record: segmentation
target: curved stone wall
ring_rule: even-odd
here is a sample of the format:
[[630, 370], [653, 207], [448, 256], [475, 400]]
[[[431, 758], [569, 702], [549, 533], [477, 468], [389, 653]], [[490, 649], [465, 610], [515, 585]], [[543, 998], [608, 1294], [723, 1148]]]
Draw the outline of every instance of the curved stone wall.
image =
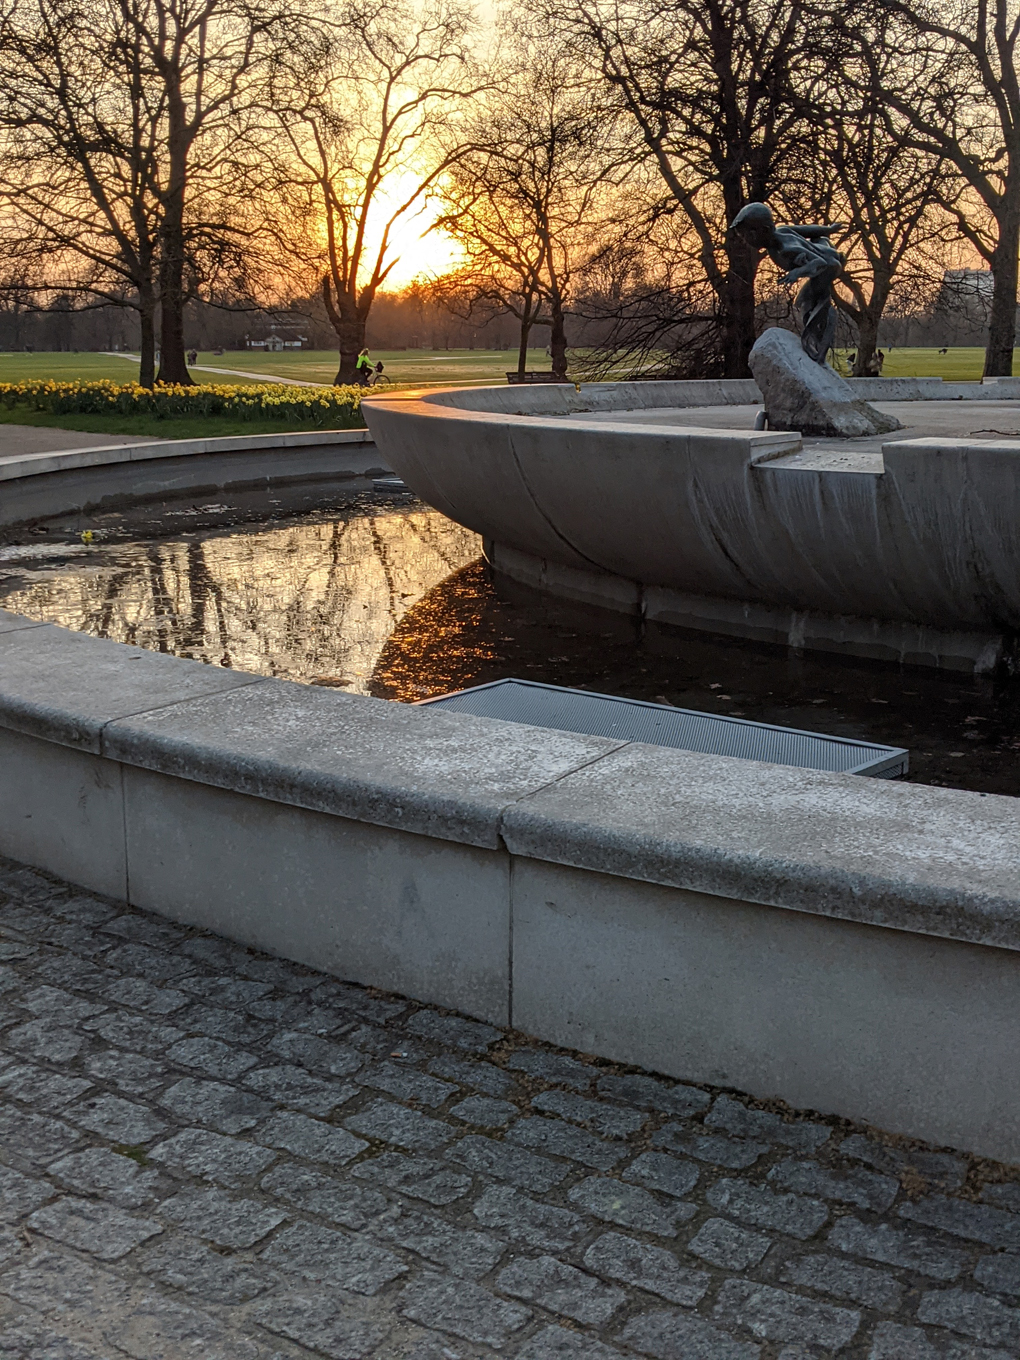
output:
[[351, 979], [437, 1003], [550, 1041], [681, 1078], [713, 1082], [1009, 1161], [1020, 1160], [1020, 1070], [1014, 1056], [1020, 989], [1020, 802], [1015, 799], [777, 766], [535, 728], [364, 698], [236, 672], [80, 635], [0, 612], [0, 852], [166, 916]]
[[0, 457], [0, 527], [80, 511], [92, 511], [144, 500], [300, 482], [377, 476], [386, 473], [368, 430], [266, 434], [100, 447]]
[[[680, 624], [902, 660], [980, 670], [994, 666], [1020, 618], [1020, 439], [917, 438], [886, 442], [880, 451], [837, 469], [803, 457], [800, 435], [639, 422], [629, 412], [754, 401], [754, 383], [651, 383], [478, 389], [366, 401], [365, 416], [385, 458], [420, 497], [486, 538], [495, 567], [546, 589]], [[896, 398], [960, 400], [959, 383], [861, 379], [861, 392], [874, 400], [888, 381]], [[1005, 388], [969, 386], [974, 400], [1002, 400]], [[620, 413], [615, 419], [570, 419], [596, 411]]]

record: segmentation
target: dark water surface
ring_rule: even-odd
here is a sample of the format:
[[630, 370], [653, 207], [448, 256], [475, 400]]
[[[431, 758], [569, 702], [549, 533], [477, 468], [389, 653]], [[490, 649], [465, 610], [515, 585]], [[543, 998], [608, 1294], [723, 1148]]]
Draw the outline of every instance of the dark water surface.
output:
[[[494, 581], [482, 560], [478, 537], [416, 501], [355, 497], [328, 510], [223, 528], [184, 528], [172, 537], [131, 537], [113, 523], [98, 546], [31, 541], [0, 548], [0, 602], [8, 609], [88, 633], [233, 668], [408, 702], [508, 675], [908, 747], [913, 781], [989, 792], [1020, 795], [1020, 681], [984, 680], [793, 650], [672, 629], [647, 629], [616, 615], [553, 602], [523, 588]], [[195, 507], [195, 517], [215, 518], [226, 506]]]

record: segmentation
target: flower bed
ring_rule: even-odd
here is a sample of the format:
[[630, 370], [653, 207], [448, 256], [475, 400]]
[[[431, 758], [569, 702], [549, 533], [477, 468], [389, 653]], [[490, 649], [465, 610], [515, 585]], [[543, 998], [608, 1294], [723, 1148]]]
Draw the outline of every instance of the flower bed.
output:
[[56, 415], [149, 415], [159, 419], [202, 416], [252, 420], [277, 420], [323, 428], [363, 428], [365, 423], [360, 410], [362, 388], [352, 386], [301, 388], [281, 385], [256, 384], [244, 386], [216, 385], [187, 386], [162, 384], [150, 390], [135, 383], [122, 384], [109, 381], [72, 381], [38, 380], [0, 384], [0, 400], [9, 410], [19, 406]]

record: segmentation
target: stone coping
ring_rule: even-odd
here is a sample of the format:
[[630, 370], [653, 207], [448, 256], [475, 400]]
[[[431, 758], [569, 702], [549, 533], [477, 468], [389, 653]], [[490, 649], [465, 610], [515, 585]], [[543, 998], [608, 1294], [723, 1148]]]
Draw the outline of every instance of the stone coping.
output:
[[682, 752], [407, 706], [228, 671], [35, 623], [0, 610], [0, 726], [180, 779], [442, 840], [509, 852], [517, 856], [801, 912], [1020, 951], [1020, 801], [1006, 797], [888, 782]]
[[298, 449], [336, 445], [372, 443], [373, 439], [368, 429], [288, 432], [185, 440], [161, 440], [152, 443], [77, 448], [4, 457], [0, 458], [0, 482], [41, 474], [124, 463], [222, 453], [245, 452], [280, 449]]
[[[754, 379], [714, 379], [563, 384], [545, 384], [443, 389], [409, 389], [396, 393], [374, 395], [363, 400], [364, 409], [406, 401], [481, 413], [532, 415], [560, 415], [582, 412], [644, 409], [664, 406], [679, 407], [755, 404], [764, 400]], [[909, 401], [932, 400], [984, 402], [1020, 398], [1020, 377], [989, 384], [945, 381], [939, 377], [910, 378], [852, 378], [847, 380], [856, 395], [872, 401]]]

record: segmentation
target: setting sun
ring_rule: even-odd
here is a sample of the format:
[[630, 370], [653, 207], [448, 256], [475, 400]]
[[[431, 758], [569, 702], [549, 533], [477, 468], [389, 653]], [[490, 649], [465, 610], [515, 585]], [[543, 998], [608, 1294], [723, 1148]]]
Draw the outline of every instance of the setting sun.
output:
[[[390, 228], [387, 261], [396, 261], [387, 276], [385, 286], [388, 290], [401, 289], [423, 276], [437, 276], [447, 273], [462, 260], [462, 248], [445, 232], [431, 228], [439, 215], [439, 206], [431, 200], [426, 200], [395, 220]], [[414, 193], [418, 182], [415, 176], [407, 172], [397, 172], [387, 178], [373, 203], [367, 230], [364, 275], [370, 272], [376, 260], [385, 224], [390, 218]]]

